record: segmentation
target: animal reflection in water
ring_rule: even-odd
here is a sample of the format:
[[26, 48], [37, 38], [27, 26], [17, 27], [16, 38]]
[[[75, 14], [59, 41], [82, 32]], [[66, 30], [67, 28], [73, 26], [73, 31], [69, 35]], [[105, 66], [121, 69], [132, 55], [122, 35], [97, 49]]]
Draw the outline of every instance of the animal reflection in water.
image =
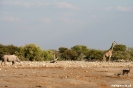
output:
[[12, 65], [16, 63], [14, 62], [20, 62], [20, 59], [15, 55], [4, 55], [2, 58], [1, 66], [3, 63], [3, 61], [5, 66], [6, 62], [12, 62]]

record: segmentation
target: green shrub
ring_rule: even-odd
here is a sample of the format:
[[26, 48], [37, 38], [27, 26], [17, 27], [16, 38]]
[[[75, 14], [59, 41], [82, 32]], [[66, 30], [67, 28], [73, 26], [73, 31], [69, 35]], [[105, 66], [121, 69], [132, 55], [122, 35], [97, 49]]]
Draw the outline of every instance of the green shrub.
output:
[[126, 51], [126, 45], [118, 44], [120, 45], [115, 45], [113, 50], [116, 51]]
[[121, 60], [128, 61], [132, 60], [132, 57], [130, 53], [126, 51], [114, 51], [112, 56], [112, 60], [115, 60], [113, 61], [117, 60]]
[[103, 55], [103, 51], [99, 50], [98, 50], [93, 49], [89, 50], [86, 56], [86, 59], [89, 60], [100, 60], [101, 62]]

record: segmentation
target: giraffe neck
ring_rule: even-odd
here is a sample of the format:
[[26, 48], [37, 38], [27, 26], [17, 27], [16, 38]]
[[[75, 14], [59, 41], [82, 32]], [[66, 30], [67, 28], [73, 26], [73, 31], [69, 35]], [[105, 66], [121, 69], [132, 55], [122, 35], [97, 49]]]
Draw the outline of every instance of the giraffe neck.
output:
[[114, 44], [112, 42], [112, 45], [109, 50], [112, 52], [113, 50]]

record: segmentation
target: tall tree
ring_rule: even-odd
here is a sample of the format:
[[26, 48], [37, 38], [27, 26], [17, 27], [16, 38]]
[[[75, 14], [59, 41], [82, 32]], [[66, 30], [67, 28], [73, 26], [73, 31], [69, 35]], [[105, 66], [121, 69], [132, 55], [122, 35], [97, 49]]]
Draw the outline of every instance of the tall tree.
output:
[[41, 51], [40, 47], [35, 44], [28, 44], [25, 46], [24, 47], [23, 51], [24, 49], [24, 55], [26, 59], [33, 61], [35, 60], [36, 61], [42, 60], [43, 58], [42, 49]]
[[78, 56], [77, 52], [70, 49], [68, 49], [68, 51], [67, 49], [63, 55], [66, 61], [67, 60], [76, 60], [77, 58], [76, 57]]
[[114, 47], [114, 51], [126, 51], [126, 45], [120, 44], [119, 45], [115, 45]]
[[60, 54], [60, 58], [64, 60], [66, 57], [63, 55], [65, 55], [65, 51], [67, 51], [69, 49], [65, 47], [61, 47], [58, 49]]
[[[77, 54], [77, 59], [80, 60], [84, 59], [85, 55], [86, 55], [88, 50], [87, 46], [81, 45], [76, 45], [70, 48], [72, 49], [72, 50], [76, 52], [77, 52], [78, 56]], [[81, 58], [81, 56], [82, 56], [82, 57]]]
[[50, 50], [43, 50], [43, 55], [44, 59], [42, 60], [47, 60], [45, 61], [51, 60], [55, 57], [53, 57], [53, 52]]

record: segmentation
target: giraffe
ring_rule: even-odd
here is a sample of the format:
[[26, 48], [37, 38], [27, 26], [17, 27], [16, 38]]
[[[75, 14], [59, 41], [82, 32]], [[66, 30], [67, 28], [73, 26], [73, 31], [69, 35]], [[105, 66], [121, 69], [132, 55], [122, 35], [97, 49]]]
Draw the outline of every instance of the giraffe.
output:
[[112, 55], [112, 53], [114, 46], [114, 45], [118, 44], [114, 41], [111, 46], [110, 49], [106, 51], [103, 55], [103, 61], [106, 61], [106, 57], [109, 57], [109, 63]]

